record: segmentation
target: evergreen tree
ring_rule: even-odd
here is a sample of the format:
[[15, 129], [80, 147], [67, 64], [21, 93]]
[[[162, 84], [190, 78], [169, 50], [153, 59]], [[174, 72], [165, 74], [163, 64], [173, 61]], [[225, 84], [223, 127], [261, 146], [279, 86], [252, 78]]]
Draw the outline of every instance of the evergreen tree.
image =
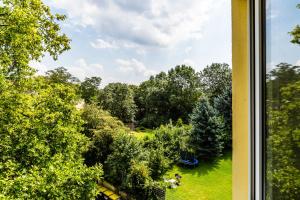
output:
[[228, 86], [226, 87], [225, 87], [223, 92], [217, 96], [214, 100], [214, 106], [217, 111], [219, 116], [222, 117], [223, 125], [223, 129], [226, 135], [225, 135], [224, 139], [225, 147], [231, 147], [232, 145], [232, 88]]
[[191, 121], [192, 127], [190, 139], [190, 143], [197, 155], [201, 157], [208, 157], [217, 156], [221, 154], [224, 147], [224, 133], [220, 130], [222, 129], [221, 124], [221, 119], [217, 115], [216, 111], [210, 104], [207, 98], [201, 98], [199, 102], [195, 108], [191, 116]]

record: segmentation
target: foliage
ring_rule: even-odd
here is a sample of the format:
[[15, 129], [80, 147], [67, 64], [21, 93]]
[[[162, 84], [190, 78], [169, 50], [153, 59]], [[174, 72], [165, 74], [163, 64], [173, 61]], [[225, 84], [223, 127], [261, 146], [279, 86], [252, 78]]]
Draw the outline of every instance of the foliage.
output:
[[[293, 37], [291, 41], [292, 43], [300, 45], [300, 25], [296, 25], [296, 27], [294, 27], [294, 28], [289, 34]], [[300, 9], [300, 4], [299, 5], [298, 3], [297, 8]]]
[[127, 130], [123, 123], [116, 118], [111, 116], [107, 111], [103, 111], [94, 104], [86, 104], [81, 116], [84, 121], [83, 129], [83, 133], [90, 138], [91, 142], [88, 150], [85, 155], [85, 162], [89, 165], [94, 165], [97, 163], [101, 163], [103, 164], [107, 157], [111, 152], [110, 146], [118, 132], [122, 130]]
[[274, 109], [278, 109], [278, 108], [282, 102], [282, 98], [281, 95], [280, 90], [285, 87], [290, 83], [300, 80], [300, 66], [295, 66], [285, 63], [280, 63], [273, 69], [267, 74], [267, 98], [272, 100], [272, 106]]
[[2, 0], [0, 8], [1, 17], [0, 36], [0, 42], [1, 46], [0, 51], [0, 70], [5, 76], [13, 78], [21, 78], [33, 72], [33, 69], [28, 66], [29, 61], [34, 60], [39, 60], [47, 51], [56, 60], [59, 54], [69, 49], [69, 40], [66, 35], [60, 32], [59, 22], [64, 20], [65, 16], [57, 14], [53, 15], [48, 7], [40, 0]]
[[125, 123], [129, 123], [134, 121], [136, 110], [136, 106], [134, 100], [134, 96], [133, 91], [130, 86], [126, 84], [118, 83], [110, 83], [102, 90], [100, 95], [99, 96], [99, 102], [103, 109], [108, 110], [113, 116], [117, 117], [122, 121]]
[[214, 106], [218, 113], [218, 115], [222, 117], [222, 119], [223, 125], [222, 125], [224, 133], [226, 134], [224, 140], [225, 138], [224, 143], [225, 147], [231, 147], [232, 145], [232, 88], [227, 86], [228, 87], [225, 87], [222, 93], [217, 96], [214, 100]]
[[168, 122], [169, 118], [169, 106], [168, 95], [166, 89], [168, 82], [166, 73], [162, 72], [155, 76], [151, 76], [150, 79], [140, 84], [139, 88], [135, 91], [135, 101], [138, 109], [137, 110], [136, 118], [140, 125], [148, 128], [160, 127], [159, 126]]
[[195, 108], [191, 116], [191, 121], [192, 127], [190, 139], [189, 143], [193, 148], [196, 152], [197, 156], [207, 158], [212, 158], [221, 154], [224, 148], [224, 140], [225, 135], [222, 130], [222, 125], [221, 120], [216, 111], [210, 104], [207, 98], [204, 97], [200, 99], [198, 104]]
[[97, 98], [99, 95], [99, 87], [102, 79], [99, 77], [93, 77], [89, 78], [85, 78], [85, 79], [80, 85], [80, 90], [81, 96], [85, 101], [87, 103], [95, 102]]
[[92, 199], [96, 194], [96, 181], [101, 178], [102, 170], [100, 166], [89, 168], [83, 164], [82, 153], [87, 150], [88, 140], [80, 131], [82, 122], [79, 114], [75, 107], [76, 95], [75, 88], [69, 85], [50, 81], [42, 77], [32, 77], [34, 71], [29, 65], [30, 60], [38, 60], [47, 52], [55, 59], [61, 53], [69, 48], [69, 40], [64, 34], [60, 33], [58, 22], [64, 20], [64, 16], [51, 14], [49, 7], [43, 4], [42, 0], [2, 0], [0, 7], [1, 18], [0, 37], [0, 131], [0, 148], [0, 199]]
[[82, 153], [87, 150], [88, 142], [87, 138], [83, 135], [80, 132], [82, 122], [79, 114], [75, 107], [76, 95], [74, 88], [67, 85], [54, 83], [50, 82], [42, 77], [22, 79], [22, 86], [16, 86], [13, 81], [5, 79], [1, 74], [0, 83], [0, 114], [5, 117], [0, 118], [0, 127], [1, 137], [0, 144], [1, 148], [0, 155], [0, 194], [4, 197], [11, 199], [19, 198], [26, 199], [31, 199], [46, 198], [52, 199], [59, 198], [63, 199], [92, 198], [95, 194], [96, 184], [96, 180], [101, 178], [102, 170], [98, 167], [88, 168], [83, 164]]
[[200, 89], [200, 84], [198, 75], [192, 67], [183, 65], [181, 66], [177, 66], [173, 69], [169, 70], [168, 75], [168, 83], [166, 88], [170, 105], [169, 110], [169, 115], [170, 113], [169, 119], [176, 121], [180, 118], [186, 123], [188, 122], [189, 115], [193, 109], [201, 94]]
[[46, 74], [47, 78], [52, 82], [57, 83], [65, 83], [63, 84], [72, 83], [78, 83], [79, 81], [79, 79], [75, 77], [70, 73], [69, 73], [67, 69], [63, 67], [58, 67], [60, 68], [55, 68], [57, 69], [47, 71]]
[[232, 73], [230, 68], [228, 64], [222, 63], [224, 64], [218, 63], [214, 63], [204, 68], [200, 73], [200, 77], [202, 88], [204, 92], [210, 99], [210, 101], [213, 101], [213, 98], [217, 96], [222, 93], [225, 87], [231, 87], [231, 77]]
[[146, 138], [144, 144], [145, 148], [149, 150], [149, 166], [151, 170], [151, 177], [156, 180], [162, 177], [171, 166], [172, 164], [176, 163], [180, 159], [180, 155], [182, 151], [188, 151], [187, 142], [189, 135], [190, 126], [181, 126], [183, 127], [174, 126], [171, 124], [167, 125], [163, 125], [159, 128], [155, 130], [155, 136], [151, 138]]
[[194, 70], [194, 69], [188, 66], [183, 65], [181, 66], [177, 66], [169, 71], [167, 74], [162, 72], [155, 76], [150, 77], [148, 81], [143, 82], [136, 91], [135, 96], [135, 100], [138, 107], [137, 118], [141, 126], [144, 126], [149, 128], [158, 127], [162, 124], [168, 123], [170, 119], [176, 121], [180, 118], [186, 123], [188, 122], [188, 117], [201, 94], [200, 89], [200, 84], [198, 74]]
[[146, 160], [146, 156], [141, 144], [139, 140], [132, 136], [124, 132], [120, 132], [115, 138], [111, 146], [111, 153], [108, 157], [105, 163], [105, 175], [107, 179], [116, 185], [120, 185], [126, 188], [126, 178], [130, 171], [132, 163], [135, 161], [139, 162], [140, 161]]
[[269, 146], [267, 155], [271, 155], [271, 158], [266, 158], [270, 161], [267, 170], [268, 187], [272, 187], [272, 193], [275, 199], [289, 199], [294, 200], [299, 199], [300, 193], [300, 172], [299, 168], [300, 150], [300, 127], [299, 123], [300, 119], [300, 82], [299, 81], [287, 85], [281, 89], [281, 103], [279, 109], [273, 109], [269, 107], [268, 112], [268, 137], [267, 141]]

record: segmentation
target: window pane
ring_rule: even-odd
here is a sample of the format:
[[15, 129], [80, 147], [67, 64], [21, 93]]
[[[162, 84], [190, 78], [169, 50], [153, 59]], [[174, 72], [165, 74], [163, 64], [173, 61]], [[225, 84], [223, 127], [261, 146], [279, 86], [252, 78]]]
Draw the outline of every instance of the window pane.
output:
[[287, 1], [277, 0], [267, 0], [266, 5], [266, 67], [266, 130], [266, 153], [265, 157], [266, 161], [266, 200], [281, 199], [300, 199], [300, 158], [300, 97], [300, 9], [300, 5], [298, 0], [291, 0]]

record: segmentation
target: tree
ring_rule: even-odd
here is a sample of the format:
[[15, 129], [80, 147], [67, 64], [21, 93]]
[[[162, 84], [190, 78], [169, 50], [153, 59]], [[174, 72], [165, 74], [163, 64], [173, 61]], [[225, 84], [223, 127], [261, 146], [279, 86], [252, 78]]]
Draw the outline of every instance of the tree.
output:
[[79, 81], [79, 79], [75, 77], [70, 73], [69, 73], [67, 69], [63, 67], [60, 67], [53, 70], [50, 70], [46, 72], [46, 75], [49, 80], [55, 83], [78, 83]]
[[204, 68], [200, 73], [200, 77], [202, 88], [205, 94], [209, 97], [211, 102], [213, 102], [213, 98], [217, 96], [222, 93], [225, 87], [231, 87], [231, 76], [232, 74], [228, 64], [224, 63], [223, 64], [219, 63], [214, 63]]
[[282, 102], [282, 98], [281, 95], [280, 90], [285, 87], [289, 84], [298, 80], [300, 80], [300, 66], [294, 66], [290, 64], [286, 63], [281, 63], [275, 66], [277, 67], [273, 69], [267, 74], [267, 99], [272, 101], [272, 105], [274, 109], [278, 109], [278, 108]]
[[151, 76], [150, 79], [140, 84], [139, 88], [136, 91], [135, 96], [135, 100], [137, 107], [137, 120], [139, 123], [139, 125], [151, 128], [158, 127], [162, 124], [168, 123], [169, 119], [169, 96], [166, 88], [168, 84], [168, 78], [166, 73], [162, 72], [155, 76]]
[[214, 100], [214, 106], [217, 111], [219, 116], [221, 116], [223, 120], [222, 121], [223, 123], [222, 128], [223, 126], [223, 130], [226, 134], [224, 142], [226, 148], [227, 147], [231, 147], [232, 145], [232, 88], [227, 86], [228, 87], [225, 87], [222, 93], [217, 96]]
[[217, 115], [216, 111], [210, 104], [207, 98], [204, 97], [200, 99], [198, 104], [195, 108], [191, 116], [191, 121], [192, 127], [190, 139], [189, 143], [193, 148], [195, 152], [199, 157], [210, 158], [221, 155], [224, 148], [224, 133], [222, 132], [221, 119]]
[[[292, 43], [300, 45], [300, 26], [298, 25], [296, 25], [296, 26], [289, 34], [293, 37], [291, 41]], [[300, 9], [300, 4], [299, 5], [298, 3], [297, 8]]]
[[102, 79], [99, 77], [93, 77], [89, 78], [85, 78], [85, 79], [80, 85], [80, 90], [81, 96], [85, 101], [87, 103], [91, 103], [91, 102], [96, 100], [96, 99], [99, 95], [99, 87]]
[[95, 197], [97, 190], [96, 181], [102, 178], [102, 170], [100, 166], [89, 168], [84, 165], [82, 156], [88, 145], [88, 140], [80, 131], [82, 123], [78, 112], [75, 107], [76, 97], [75, 89], [69, 85], [51, 82], [44, 78], [32, 76], [34, 71], [29, 65], [29, 61], [38, 60], [47, 52], [55, 59], [64, 51], [69, 49], [69, 39], [61, 33], [58, 23], [66, 18], [60, 14], [52, 15], [49, 8], [40, 0], [6, 0], [1, 2], [0, 9], [1, 16], [0, 39], [0, 116], [0, 138], [0, 199], [90, 199]]
[[201, 96], [199, 76], [192, 67], [184, 65], [177, 66], [173, 69], [168, 72], [168, 79], [167, 92], [169, 97], [170, 109], [170, 114], [169, 118], [176, 121], [180, 118], [186, 123], [188, 123], [189, 116], [200, 97]]
[[85, 106], [81, 116], [84, 121], [83, 129], [83, 133], [90, 138], [91, 142], [88, 150], [85, 154], [85, 162], [90, 166], [101, 163], [103, 164], [107, 158], [112, 152], [110, 145], [113, 143], [114, 139], [120, 131], [129, 131], [129, 129], [125, 127], [123, 123], [116, 118], [111, 116], [108, 112], [100, 109], [95, 104], [91, 104]]
[[184, 123], [188, 123], [188, 117], [196, 103], [201, 95], [199, 78], [198, 73], [195, 72], [193, 68], [185, 65], [181, 65], [169, 70], [168, 74], [162, 72], [155, 76], [150, 77], [150, 79], [142, 83], [136, 91], [135, 100], [138, 108], [137, 117], [140, 125], [151, 128], [158, 127], [162, 124], [167, 124], [170, 120], [177, 121], [180, 117]]
[[0, 59], [1, 73], [10, 78], [21, 78], [30, 74], [34, 71], [28, 64], [30, 60], [38, 60], [47, 52], [55, 59], [57, 59], [59, 54], [70, 48], [69, 43], [70, 41], [66, 35], [60, 32], [59, 22], [64, 20], [66, 16], [57, 14], [53, 15], [48, 7], [40, 0], [4, 0], [0, 6], [1, 20], [2, 25], [0, 28], [0, 42], [1, 46], [0, 51]]
[[136, 110], [136, 106], [134, 100], [134, 96], [133, 91], [127, 84], [117, 83], [110, 83], [102, 90], [100, 95], [99, 96], [99, 100], [100, 104], [104, 110], [108, 110], [113, 116], [117, 117], [122, 121], [125, 123], [130, 123], [134, 121]]
[[112, 153], [108, 156], [104, 166], [105, 174], [108, 180], [115, 184], [126, 188], [126, 178], [130, 171], [132, 163], [135, 161], [140, 162], [146, 160], [146, 156], [144, 152], [141, 144], [135, 137], [123, 132], [122, 132], [117, 135], [111, 146]]
[[101, 167], [96, 166], [90, 169], [84, 165], [82, 155], [87, 149], [89, 141], [80, 131], [82, 122], [79, 113], [75, 107], [76, 97], [76, 93], [74, 88], [68, 85], [53, 83], [42, 77], [31, 78], [27, 78], [21, 82], [23, 86], [15, 85], [13, 81], [5, 79], [1, 74], [0, 85], [1, 90], [0, 101], [0, 114], [5, 117], [0, 118], [1, 146], [0, 157], [0, 196], [11, 199], [19, 198], [26, 199], [54, 199], [58, 198], [67, 199], [72, 199], [93, 198], [96, 194], [96, 180], [101, 179], [102, 173]]
[[271, 159], [268, 159], [267, 172], [267, 189], [271, 188], [274, 199], [293, 200], [299, 199], [300, 195], [300, 172], [299, 167], [300, 153], [300, 127], [299, 123], [300, 119], [300, 82], [298, 81], [285, 86], [281, 90], [282, 104], [274, 110], [269, 103], [268, 114], [268, 119], [267, 123], [268, 129], [268, 135], [267, 142], [268, 146], [267, 151], [267, 155], [271, 155]]

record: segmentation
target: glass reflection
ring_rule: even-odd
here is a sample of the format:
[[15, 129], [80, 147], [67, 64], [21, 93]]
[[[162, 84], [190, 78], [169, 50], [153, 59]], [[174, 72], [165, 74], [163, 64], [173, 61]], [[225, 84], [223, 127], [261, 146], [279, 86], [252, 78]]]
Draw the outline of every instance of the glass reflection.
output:
[[276, 0], [267, 0], [266, 5], [267, 45], [266, 44], [267, 63], [266, 86], [266, 117], [267, 121], [266, 148], [266, 200], [300, 200], [300, 98], [300, 25], [300, 8], [299, 1], [293, 0], [288, 1]]

